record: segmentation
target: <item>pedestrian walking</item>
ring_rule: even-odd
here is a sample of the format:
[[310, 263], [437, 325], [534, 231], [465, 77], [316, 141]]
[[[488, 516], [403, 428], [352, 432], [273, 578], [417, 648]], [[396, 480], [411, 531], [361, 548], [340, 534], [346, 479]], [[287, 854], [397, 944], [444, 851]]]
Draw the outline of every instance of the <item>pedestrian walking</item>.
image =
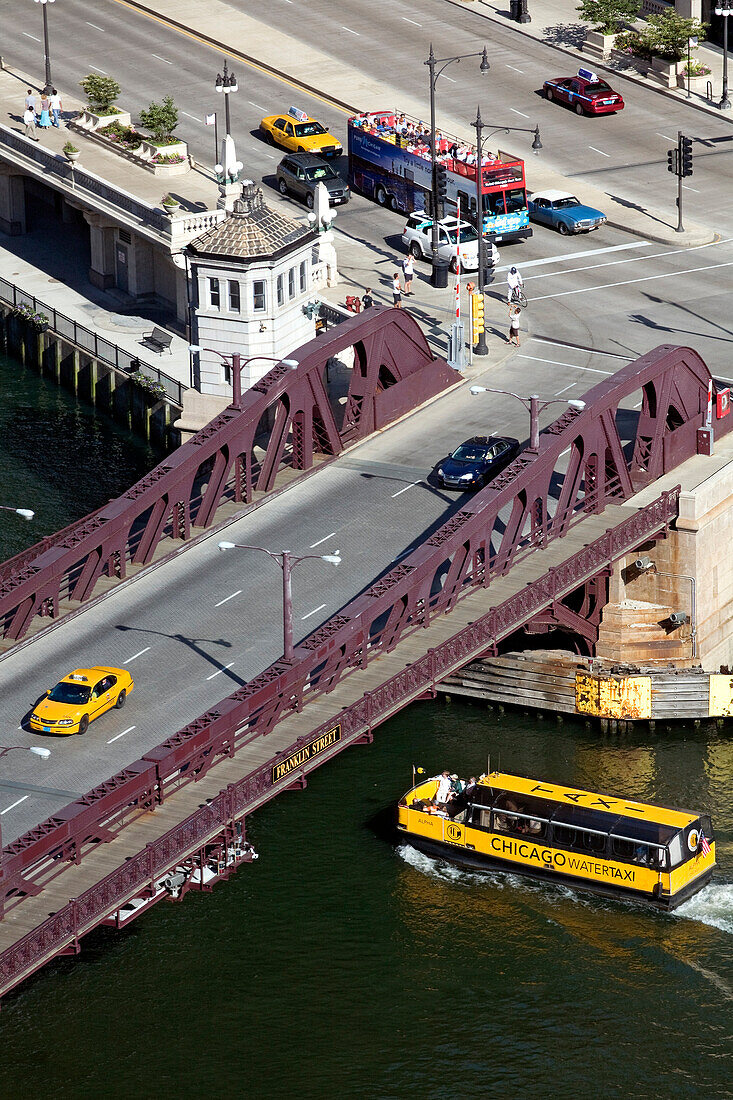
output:
[[519, 329], [521, 309], [518, 305], [514, 305], [510, 309], [509, 343], [519, 347]]
[[393, 278], [393, 304], [395, 308], [402, 308], [402, 288], [401, 288], [399, 272], [395, 272]]
[[31, 108], [35, 112], [37, 104], [36, 96], [30, 88], [27, 91], [24, 105], [25, 109]]
[[38, 125], [42, 128], [48, 128], [51, 126], [50, 111], [50, 100], [45, 94], [41, 96], [40, 109], [40, 116], [38, 120]]
[[414, 261], [412, 253], [409, 252], [402, 262], [402, 267], [404, 278], [404, 289], [406, 295], [412, 295], [412, 281], [414, 273]]
[[25, 136], [30, 139], [35, 141], [39, 141], [36, 131], [36, 117], [35, 110], [28, 106], [25, 110], [23, 117], [23, 121], [25, 126]]
[[362, 306], [364, 310], [372, 307], [374, 303], [370, 287], [367, 287], [362, 297]]
[[57, 128], [60, 128], [60, 116], [63, 109], [61, 99], [57, 90], [53, 87], [49, 101], [52, 121], [52, 125]]

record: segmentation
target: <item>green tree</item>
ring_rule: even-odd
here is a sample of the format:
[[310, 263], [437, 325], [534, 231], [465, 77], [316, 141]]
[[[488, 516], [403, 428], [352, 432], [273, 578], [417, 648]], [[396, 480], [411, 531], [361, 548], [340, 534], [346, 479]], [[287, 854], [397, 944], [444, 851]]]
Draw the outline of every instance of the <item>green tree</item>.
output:
[[641, 6], [641, 0], [583, 0], [576, 8], [581, 18], [593, 24], [593, 29], [606, 35], [615, 34], [624, 22], [633, 22], [638, 16]]
[[688, 39], [695, 37], [704, 38], [708, 25], [694, 18], [684, 18], [671, 8], [660, 14], [649, 14], [647, 21], [648, 25], [644, 32], [648, 46], [654, 55], [670, 62], [682, 60], [686, 56]]
[[173, 141], [172, 135], [178, 123], [178, 111], [171, 96], [167, 95], [160, 104], [152, 101], [148, 108], [140, 112], [140, 121], [143, 126], [150, 131], [155, 141], [161, 144], [168, 143]]
[[109, 113], [121, 91], [120, 85], [111, 77], [91, 74], [80, 81], [80, 85], [86, 94], [89, 106], [93, 113], [103, 115]]

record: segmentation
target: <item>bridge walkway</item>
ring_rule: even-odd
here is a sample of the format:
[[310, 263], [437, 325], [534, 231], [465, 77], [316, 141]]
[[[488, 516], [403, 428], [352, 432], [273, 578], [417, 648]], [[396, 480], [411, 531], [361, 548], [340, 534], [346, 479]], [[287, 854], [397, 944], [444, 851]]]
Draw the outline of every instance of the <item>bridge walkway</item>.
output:
[[[567, 535], [525, 557], [504, 576], [494, 579], [488, 589], [477, 589], [461, 599], [450, 612], [433, 619], [428, 626], [405, 637], [394, 649], [371, 660], [365, 669], [359, 669], [340, 680], [331, 692], [308, 700], [301, 713], [291, 712], [269, 735], [256, 737], [230, 758], [222, 760], [197, 781], [171, 792], [161, 805], [128, 824], [109, 842], [88, 853], [79, 865], [71, 864], [36, 896], [29, 896], [8, 911], [0, 924], [0, 955], [68, 904], [162, 836], [187, 819], [229, 785], [237, 783], [294, 744], [335, 719], [344, 710], [454, 636], [489, 611], [574, 556], [582, 549], [638, 513], [636, 506], [608, 506], [601, 515], [587, 514]], [[287, 783], [247, 801], [247, 814], [285, 787]], [[411, 700], [402, 695], [394, 702], [392, 713], [398, 712]], [[344, 747], [343, 743], [319, 756], [319, 763], [334, 755]], [[76, 931], [82, 936], [99, 922], [96, 918]], [[417, 687], [412, 698], [419, 698], [425, 687]], [[202, 840], [197, 836], [191, 850], [199, 849]], [[28, 970], [28, 974], [39, 967], [37, 957]], [[48, 959], [58, 953], [57, 945], [49, 950]], [[212, 839], [221, 828], [218, 823], [212, 827]], [[570, 592], [579, 584], [577, 578], [567, 587]], [[465, 663], [465, 655], [456, 660], [456, 666]], [[139, 894], [139, 884], [127, 896]], [[477, 641], [477, 657], [483, 646]]]

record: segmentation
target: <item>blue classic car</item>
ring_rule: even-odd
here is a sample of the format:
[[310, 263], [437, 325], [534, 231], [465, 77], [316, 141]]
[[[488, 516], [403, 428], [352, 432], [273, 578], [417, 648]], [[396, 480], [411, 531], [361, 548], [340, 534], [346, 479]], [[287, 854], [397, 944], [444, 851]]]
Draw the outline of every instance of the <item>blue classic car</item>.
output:
[[558, 229], [562, 235], [591, 231], [606, 223], [607, 218], [601, 211], [582, 204], [579, 199], [570, 193], [557, 190], [546, 190], [533, 193], [527, 204], [530, 220]]
[[463, 443], [437, 466], [436, 473], [438, 484], [444, 488], [465, 490], [480, 489], [486, 485], [517, 456], [520, 450], [520, 445], [517, 439], [510, 437], [494, 437], [474, 436]]

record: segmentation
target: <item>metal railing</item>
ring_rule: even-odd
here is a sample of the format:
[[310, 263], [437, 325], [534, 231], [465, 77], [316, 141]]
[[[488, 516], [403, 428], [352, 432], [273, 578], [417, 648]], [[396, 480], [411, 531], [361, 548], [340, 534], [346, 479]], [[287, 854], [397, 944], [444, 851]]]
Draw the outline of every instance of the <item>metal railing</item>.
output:
[[101, 362], [129, 375], [139, 371], [146, 374], [163, 388], [165, 398], [182, 409], [184, 392], [187, 387], [155, 366], [143, 361], [136, 355], [121, 348], [82, 325], [60, 313], [53, 308], [0, 276], [0, 300], [12, 307], [28, 306], [35, 312], [48, 316], [49, 328], [56, 334], [92, 355]]

